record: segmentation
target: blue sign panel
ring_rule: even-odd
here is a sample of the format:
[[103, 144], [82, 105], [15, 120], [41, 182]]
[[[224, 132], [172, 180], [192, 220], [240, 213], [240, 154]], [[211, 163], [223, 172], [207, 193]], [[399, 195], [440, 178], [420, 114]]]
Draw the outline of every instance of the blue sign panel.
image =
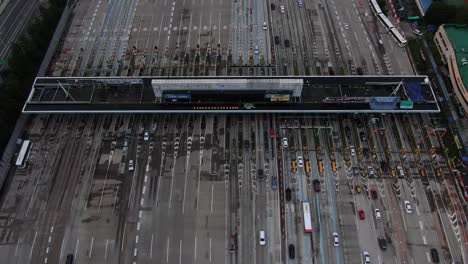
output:
[[191, 98], [191, 94], [164, 94], [163, 97], [165, 99], [174, 99], [178, 100], [176, 99], [190, 100]]

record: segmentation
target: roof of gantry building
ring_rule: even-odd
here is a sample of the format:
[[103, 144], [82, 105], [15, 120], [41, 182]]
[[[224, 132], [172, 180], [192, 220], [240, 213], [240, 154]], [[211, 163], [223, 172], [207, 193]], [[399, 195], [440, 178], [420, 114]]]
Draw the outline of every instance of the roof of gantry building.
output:
[[468, 61], [468, 25], [463, 25], [445, 24], [444, 27], [450, 41], [455, 52], [457, 64], [459, 69], [459, 73], [462, 79], [466, 89], [468, 89], [468, 64], [463, 65], [463, 61]]

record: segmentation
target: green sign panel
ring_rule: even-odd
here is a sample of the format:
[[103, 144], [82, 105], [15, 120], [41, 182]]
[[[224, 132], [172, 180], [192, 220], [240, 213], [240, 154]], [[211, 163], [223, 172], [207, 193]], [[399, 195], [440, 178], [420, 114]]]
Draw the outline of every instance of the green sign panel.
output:
[[408, 20], [417, 20], [421, 18], [418, 16], [408, 16], [408, 18], [407, 16]]
[[409, 100], [404, 100], [400, 102], [400, 109], [413, 109], [414, 105], [413, 101]]
[[8, 63], [9, 62], [5, 59], [0, 59], [0, 65], [4, 65]]

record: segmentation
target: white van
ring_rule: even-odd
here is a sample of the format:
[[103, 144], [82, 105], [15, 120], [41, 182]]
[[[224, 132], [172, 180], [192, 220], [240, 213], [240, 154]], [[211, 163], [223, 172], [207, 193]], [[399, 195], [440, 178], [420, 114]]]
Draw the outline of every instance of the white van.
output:
[[264, 245], [266, 244], [265, 236], [265, 232], [264, 231], [260, 231], [259, 234], [259, 244], [263, 246]]
[[134, 169], [134, 161], [133, 160], [129, 160], [129, 164], [128, 167], [129, 165], [128, 169], [129, 171], [133, 171]]

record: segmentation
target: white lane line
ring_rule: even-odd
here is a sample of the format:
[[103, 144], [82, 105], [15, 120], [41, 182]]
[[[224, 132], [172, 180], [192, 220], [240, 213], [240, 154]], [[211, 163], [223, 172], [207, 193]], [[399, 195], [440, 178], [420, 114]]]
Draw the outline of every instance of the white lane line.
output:
[[141, 198], [140, 203], [141, 206], [143, 206], [144, 200], [144, 198]]
[[423, 225], [422, 221], [419, 221], [419, 225], [421, 230], [423, 230]]
[[75, 248], [75, 252], [74, 256], [77, 256], [79, 241], [79, 239], [77, 239], [77, 242]]
[[49, 258], [45, 257], [44, 262], [45, 263], [47, 263], [48, 259]]
[[50, 232], [51, 234], [54, 230], [54, 226], [52, 226], [50, 230]]
[[427, 242], [426, 237], [424, 235], [422, 236], [423, 242], [426, 246]]
[[141, 218], [142, 214], [142, 210], [139, 210], [139, 218]]
[[141, 230], [140, 229], [140, 222], [138, 222], [137, 225], [137, 231]]
[[105, 254], [104, 258], [105, 256], [105, 260], [107, 260], [107, 256], [108, 244], [108, 239], [106, 239]]
[[212, 239], [210, 236], [210, 244], [209, 259], [211, 263], [212, 261]]
[[179, 264], [182, 264], [182, 259], [181, 255], [182, 251], [182, 240], [180, 240], [179, 247]]
[[430, 257], [429, 252], [426, 252], [426, 254], [428, 262], [429, 264], [431, 262], [431, 258]]
[[48, 238], [48, 243], [50, 243], [52, 238], [50, 235]]
[[168, 264], [169, 260], [169, 245], [170, 239], [168, 235], [167, 239], [167, 243], [166, 256], [166, 261]]
[[90, 248], [89, 252], [88, 257], [91, 258], [92, 250], [94, 241], [94, 237], [92, 237], [91, 241]]
[[15, 258], [17, 255], [17, 253], [20, 239], [18, 239], [17, 242], [15, 250]]
[[36, 230], [35, 234], [31, 247], [30, 255], [29, 258], [31, 259], [34, 247], [35, 242], [37, 237], [37, 232]]
[[194, 260], [196, 260], [197, 256], [197, 237], [195, 233], [194, 251]]
[[60, 260], [62, 258], [63, 254], [63, 250], [65, 243], [64, 239], [65, 241], [65, 236], [62, 240], [62, 243], [60, 253]]
[[46, 254], [48, 254], [50, 249], [49, 245], [46, 249]]
[[214, 188], [214, 184], [212, 184], [211, 193], [211, 204], [210, 209], [211, 207], [211, 214], [213, 211], [213, 196]]
[[121, 253], [123, 251], [125, 239], [126, 224], [127, 223], [124, 223], [124, 226], [122, 238]]
[[149, 176], [145, 175], [144, 182], [147, 183], [148, 177]]
[[135, 244], [138, 244], [139, 239], [139, 235], [136, 235], [135, 240]]
[[153, 251], [153, 234], [151, 235], [150, 250], [150, 259], [152, 259]]
[[137, 255], [137, 253], [138, 249], [136, 248], [134, 248], [134, 257], [138, 256]]
[[146, 190], [146, 186], [143, 186], [142, 193], [144, 195]]

